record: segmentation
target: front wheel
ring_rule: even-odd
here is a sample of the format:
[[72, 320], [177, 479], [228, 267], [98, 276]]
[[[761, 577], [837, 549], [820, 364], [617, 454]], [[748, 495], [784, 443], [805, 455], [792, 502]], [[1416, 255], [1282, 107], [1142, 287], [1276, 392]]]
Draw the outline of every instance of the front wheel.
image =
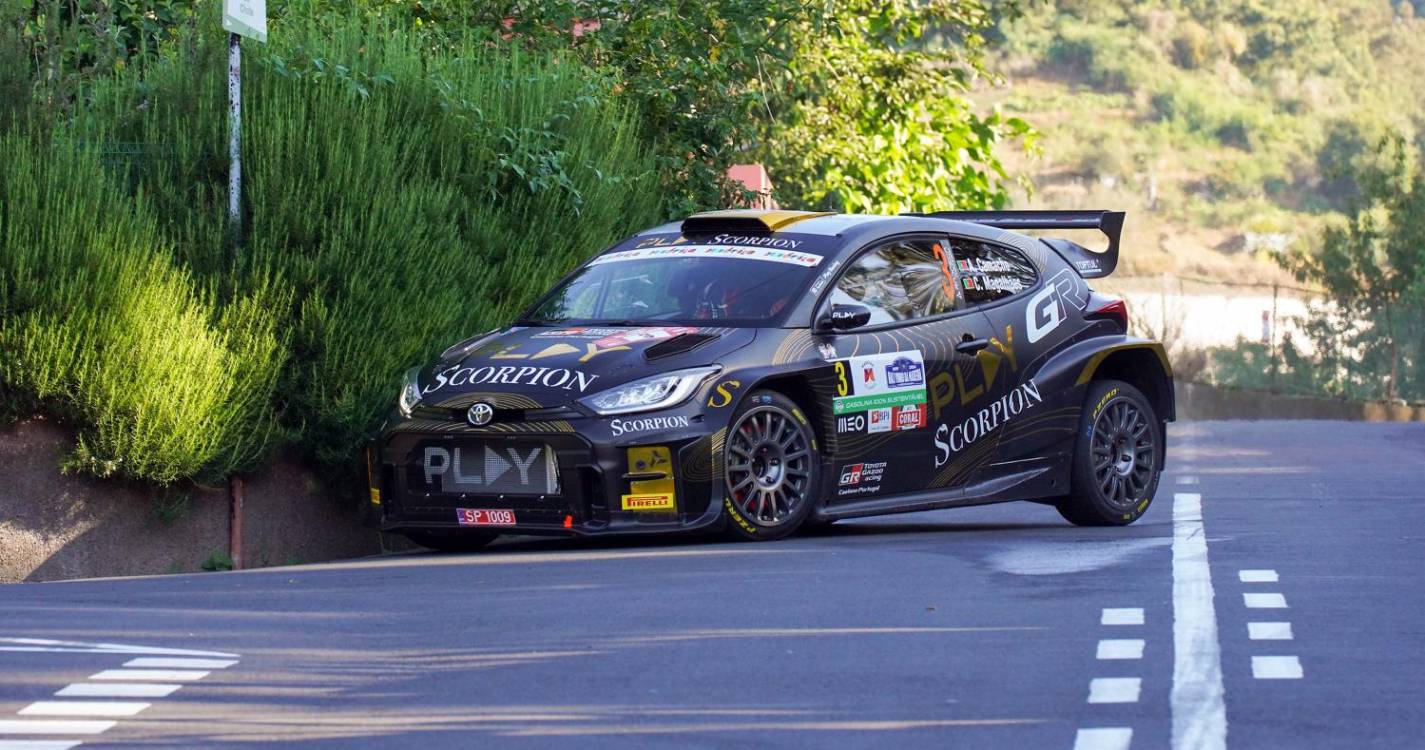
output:
[[773, 540], [792, 534], [810, 515], [816, 500], [820, 460], [813, 431], [802, 411], [788, 398], [774, 391], [763, 390], [750, 393], [732, 419], [725, 443], [723, 463], [725, 476], [724, 506], [733, 535], [750, 540]]
[[423, 530], [407, 532], [405, 536], [414, 543], [425, 548], [441, 552], [472, 552], [483, 548], [499, 537], [497, 533], [481, 531], [433, 531]]
[[1058, 502], [1056, 507], [1065, 519], [1076, 525], [1095, 526], [1127, 525], [1136, 520], [1148, 509], [1159, 483], [1163, 454], [1162, 424], [1146, 397], [1132, 385], [1119, 381], [1092, 381], [1088, 390], [1074, 454], [1070, 494]]

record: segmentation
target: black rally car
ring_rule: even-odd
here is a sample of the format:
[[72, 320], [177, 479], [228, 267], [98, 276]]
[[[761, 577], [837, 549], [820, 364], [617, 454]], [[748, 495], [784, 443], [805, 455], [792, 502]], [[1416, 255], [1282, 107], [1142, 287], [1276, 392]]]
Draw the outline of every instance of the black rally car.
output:
[[[511, 326], [456, 344], [431, 366], [410, 371], [394, 412], [367, 453], [370, 523], [436, 549], [476, 548], [500, 534], [588, 534], [680, 531], [721, 525], [748, 539], [778, 539], [808, 522], [1014, 500], [1050, 502], [1073, 524], [1130, 524], [1149, 507], [1163, 466], [1165, 422], [1174, 419], [1174, 383], [1162, 344], [1130, 336], [1124, 302], [1093, 292], [1086, 280], [1108, 275], [1117, 263], [1122, 212], [960, 212], [891, 216], [740, 210], [706, 213], [645, 231], [606, 249], [567, 276]], [[1107, 251], [1092, 252], [1068, 240], [1031, 238], [1013, 229], [1098, 229], [1108, 236]]]

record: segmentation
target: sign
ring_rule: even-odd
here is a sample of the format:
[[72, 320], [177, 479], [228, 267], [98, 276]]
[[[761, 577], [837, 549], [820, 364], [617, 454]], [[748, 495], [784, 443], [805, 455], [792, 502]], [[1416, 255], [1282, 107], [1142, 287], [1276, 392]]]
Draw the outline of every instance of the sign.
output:
[[224, 0], [224, 7], [222, 25], [226, 31], [264, 43], [267, 41], [267, 25], [266, 0]]

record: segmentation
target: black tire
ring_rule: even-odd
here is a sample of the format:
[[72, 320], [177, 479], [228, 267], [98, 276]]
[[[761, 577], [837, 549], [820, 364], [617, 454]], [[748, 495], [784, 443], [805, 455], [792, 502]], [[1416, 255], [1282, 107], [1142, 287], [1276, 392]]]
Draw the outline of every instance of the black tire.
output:
[[1088, 389], [1072, 462], [1071, 493], [1055, 504], [1061, 515], [1072, 524], [1084, 526], [1123, 526], [1134, 522], [1149, 508], [1159, 483], [1164, 451], [1163, 425], [1148, 399], [1132, 385], [1118, 380], [1092, 381]]
[[415, 544], [435, 551], [451, 553], [478, 551], [499, 537], [498, 533], [479, 531], [438, 531], [422, 530], [406, 532], [405, 536]]
[[775, 391], [759, 390], [748, 395], [733, 416], [725, 440], [723, 462], [725, 482], [724, 507], [731, 534], [745, 540], [770, 541], [790, 535], [810, 516], [818, 499], [820, 472], [820, 458], [814, 431], [804, 414], [791, 399]]

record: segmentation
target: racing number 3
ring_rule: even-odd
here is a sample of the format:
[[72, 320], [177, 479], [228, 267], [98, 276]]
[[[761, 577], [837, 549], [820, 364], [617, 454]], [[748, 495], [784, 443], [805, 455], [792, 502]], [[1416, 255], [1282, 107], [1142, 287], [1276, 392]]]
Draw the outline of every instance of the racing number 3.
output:
[[849, 385], [847, 377], [846, 364], [844, 361], [837, 361], [834, 363], [837, 380], [836, 388], [838, 396], [843, 397], [849, 395]]

